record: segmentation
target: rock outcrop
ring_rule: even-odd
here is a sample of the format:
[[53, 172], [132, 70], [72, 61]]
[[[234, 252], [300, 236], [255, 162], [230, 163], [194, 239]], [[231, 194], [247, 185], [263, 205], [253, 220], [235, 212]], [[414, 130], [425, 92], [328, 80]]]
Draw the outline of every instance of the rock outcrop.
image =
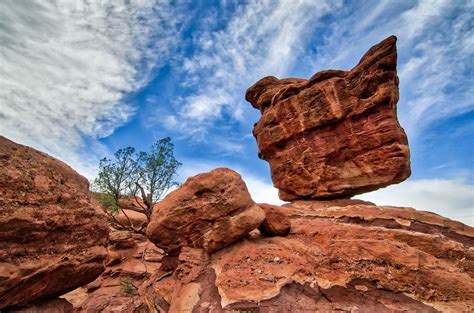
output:
[[244, 237], [251, 231], [259, 226], [265, 217], [263, 210], [252, 201], [245, 184], [238, 173], [226, 168], [219, 168], [207, 173], [200, 174], [190, 178], [179, 188], [168, 195], [154, 207], [150, 222], [147, 228], [147, 236], [151, 241], [171, 255], [177, 255], [182, 247], [202, 248], [210, 253], [214, 252]]
[[292, 226], [289, 235], [285, 237], [264, 237], [253, 231], [250, 236], [211, 255], [199, 249], [183, 248], [179, 258], [179, 266], [172, 272], [157, 271], [138, 290], [149, 311], [190, 312], [226, 312], [230, 311], [261, 312], [325, 312], [340, 311], [379, 312], [432, 312], [441, 311], [468, 312], [474, 310], [474, 229], [470, 227], [428, 212], [417, 211], [409, 208], [381, 207], [360, 201], [345, 200], [341, 201], [299, 201], [279, 208], [290, 217]]
[[31, 303], [25, 306], [15, 308], [14, 312], [17, 313], [73, 313], [73, 305], [65, 299], [60, 298], [56, 298], [52, 299], [41, 300]]
[[263, 203], [258, 205], [265, 211], [265, 219], [262, 223], [258, 228], [261, 234], [265, 236], [284, 236], [288, 234], [290, 230], [291, 226], [291, 222], [287, 215], [283, 212], [282, 212], [278, 206]]
[[318, 72], [309, 79], [278, 79], [274, 77], [265, 77], [247, 90], [246, 98], [253, 106], [261, 111], [262, 116], [254, 128], [253, 133], [256, 138], [259, 149], [259, 157], [269, 162], [274, 185], [280, 190], [280, 199], [287, 201], [298, 199], [315, 199], [347, 197], [370, 191], [405, 180], [410, 174], [409, 150], [406, 136], [397, 119], [396, 106], [399, 96], [398, 88], [396, 38], [391, 36], [369, 50], [351, 71], [329, 70]]
[[150, 277], [160, 266], [164, 251], [158, 248], [143, 235], [127, 231], [116, 230], [111, 227], [110, 234], [110, 239], [108, 249], [109, 254], [106, 269], [98, 279], [63, 296], [65, 298], [73, 304], [76, 312], [145, 312], [145, 306], [139, 297], [138, 290], [142, 283]]
[[88, 191], [89, 182], [64, 163], [34, 149], [17, 144], [0, 136], [0, 309], [15, 305], [22, 305], [38, 299], [56, 297], [92, 281], [102, 273], [107, 255], [106, 247], [108, 238], [108, 228], [105, 216], [100, 210]]

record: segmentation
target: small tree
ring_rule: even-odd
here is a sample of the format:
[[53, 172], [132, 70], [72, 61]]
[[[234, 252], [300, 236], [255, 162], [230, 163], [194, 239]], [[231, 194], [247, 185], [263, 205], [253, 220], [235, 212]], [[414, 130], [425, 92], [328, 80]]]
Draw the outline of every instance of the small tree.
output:
[[[98, 198], [102, 205], [106, 208], [106, 212], [113, 221], [125, 228], [115, 217], [121, 211], [132, 225], [124, 209], [136, 211], [144, 214], [149, 222], [153, 207], [164, 195], [169, 189], [178, 184], [172, 179], [181, 163], [176, 160], [173, 152], [174, 146], [168, 136], [153, 144], [149, 152], [143, 152], [135, 153], [135, 149], [131, 147], [118, 150], [114, 155], [114, 160], [104, 158], [100, 160], [98, 177], [94, 181], [94, 188], [98, 193]], [[129, 204], [118, 203], [121, 197], [133, 199]], [[143, 229], [146, 224], [140, 230], [132, 229], [132, 230], [143, 233]]]

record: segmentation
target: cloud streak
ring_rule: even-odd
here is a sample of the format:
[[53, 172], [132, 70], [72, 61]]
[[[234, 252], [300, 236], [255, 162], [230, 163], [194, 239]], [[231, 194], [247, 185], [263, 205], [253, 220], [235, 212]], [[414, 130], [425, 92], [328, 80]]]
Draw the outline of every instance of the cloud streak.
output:
[[265, 75], [283, 75], [292, 65], [301, 51], [300, 47], [311, 33], [308, 29], [315, 25], [330, 9], [336, 9], [342, 4], [337, 1], [304, 1], [282, 0], [280, 1], [251, 1], [237, 8], [224, 28], [220, 30], [211, 30], [215, 22], [211, 17], [201, 31], [195, 35], [194, 44], [196, 48], [193, 55], [184, 60], [183, 69], [187, 77], [184, 86], [189, 88], [199, 83], [199, 89], [179, 101], [183, 105], [167, 120], [176, 121], [171, 129], [190, 134], [199, 139], [199, 134], [206, 133], [214, 121], [227, 116], [234, 120], [244, 122], [244, 113], [248, 104], [244, 102], [243, 93], [247, 87]]
[[95, 140], [110, 135], [116, 128], [128, 121], [136, 109], [125, 101], [125, 96], [137, 90], [147, 83], [154, 70], [164, 62], [177, 42], [179, 29], [179, 13], [168, 3], [161, 1], [59, 1], [55, 2], [41, 1], [21, 1], [8, 0], [0, 2], [0, 40], [2, 44], [0, 74], [0, 133], [16, 141], [48, 152], [66, 161], [83, 172], [91, 172], [96, 162], [91, 150], [103, 155], [106, 149]]

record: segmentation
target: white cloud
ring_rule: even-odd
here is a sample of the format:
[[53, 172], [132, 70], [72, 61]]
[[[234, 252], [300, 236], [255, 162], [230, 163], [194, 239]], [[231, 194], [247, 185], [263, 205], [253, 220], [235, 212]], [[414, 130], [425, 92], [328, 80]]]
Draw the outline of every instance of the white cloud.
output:
[[61, 0], [56, 2], [4, 0], [0, 2], [0, 40], [1, 44], [0, 89], [0, 134], [18, 142], [32, 146], [61, 158], [86, 175], [91, 175], [95, 170], [96, 157], [94, 151], [103, 156], [106, 151], [96, 139], [110, 134], [134, 115], [134, 108], [123, 99], [126, 94], [137, 90], [147, 82], [154, 69], [162, 64], [178, 40], [180, 14], [169, 4], [163, 1], [71, 1]]
[[258, 203], [267, 203], [276, 205], [280, 205], [284, 203], [284, 201], [280, 200], [278, 196], [278, 190], [270, 183], [247, 173], [242, 174], [244, 180], [254, 201]]
[[[181, 121], [179, 129], [171, 128], [186, 134], [191, 134], [198, 138], [196, 131], [206, 133], [214, 121], [226, 115], [236, 120], [243, 121], [244, 106], [250, 111], [250, 105], [244, 101], [245, 89], [262, 77], [268, 75], [283, 75], [297, 59], [297, 57], [302, 51], [301, 47], [321, 17], [332, 9], [336, 9], [342, 4], [338, 1], [281, 0], [279, 1], [251, 1], [238, 7], [223, 30], [213, 32], [207, 24], [195, 37], [196, 53], [184, 62], [183, 68], [187, 76], [185, 86], [199, 85], [199, 90], [183, 99], [178, 111], [174, 113], [174, 119]], [[212, 27], [215, 23], [212, 17], [206, 20]]]
[[418, 210], [431, 211], [452, 219], [457, 220], [469, 225], [474, 226], [474, 185], [463, 181], [444, 179], [421, 179], [419, 180], [411, 180], [366, 194], [356, 196], [355, 198], [371, 201], [379, 205], [389, 205], [405, 207], [412, 207]]

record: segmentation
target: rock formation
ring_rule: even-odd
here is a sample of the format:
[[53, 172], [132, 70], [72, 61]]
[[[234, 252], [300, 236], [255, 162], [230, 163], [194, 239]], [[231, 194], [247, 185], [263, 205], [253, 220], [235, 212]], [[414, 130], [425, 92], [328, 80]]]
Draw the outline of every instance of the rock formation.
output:
[[106, 270], [94, 281], [63, 296], [65, 298], [73, 304], [76, 312], [145, 312], [145, 306], [142, 302], [138, 293], [138, 289], [144, 281], [148, 279], [160, 266], [164, 251], [158, 248], [143, 235], [127, 231], [118, 230], [111, 228], [110, 233], [110, 239], [108, 249], [109, 254], [106, 266]]
[[246, 98], [253, 106], [261, 111], [262, 116], [254, 128], [253, 133], [256, 138], [259, 149], [259, 156], [270, 163], [271, 173], [274, 185], [280, 190], [280, 199], [288, 201], [299, 199], [314, 199], [348, 197], [404, 181], [410, 174], [409, 150], [406, 136], [397, 119], [396, 106], [399, 96], [398, 90], [396, 38], [391, 36], [369, 50], [351, 71], [329, 70], [318, 72], [309, 79], [278, 79], [274, 77], [264, 77], [247, 90]]
[[283, 206], [279, 209], [290, 217], [292, 226], [289, 235], [285, 237], [264, 237], [253, 231], [250, 236], [209, 256], [203, 250], [186, 248], [179, 256], [180, 263], [174, 272], [157, 271], [139, 290], [142, 300], [150, 311], [189, 312], [257, 311], [262, 312], [315, 312], [319, 311], [400, 312], [404, 311], [431, 312], [442, 311], [465, 312], [474, 311], [474, 229], [465, 225], [428, 212], [423, 212], [408, 208], [380, 207], [360, 201], [347, 200], [342, 201], [301, 201]]
[[25, 306], [16, 307], [14, 311], [16, 313], [70, 313], [74, 312], [73, 305], [65, 299], [61, 298], [55, 298], [53, 299], [49, 299], [36, 301]]
[[286, 236], [289, 232], [291, 227], [291, 223], [287, 215], [283, 212], [282, 212], [278, 206], [267, 204], [258, 204], [264, 210], [265, 214], [265, 219], [258, 228], [261, 234], [265, 236]]
[[[331, 70], [318, 73], [308, 80], [264, 78], [248, 89], [246, 98], [263, 113], [254, 130], [261, 157], [270, 162], [272, 177], [282, 199], [294, 201], [282, 206], [255, 204], [239, 174], [229, 169], [221, 168], [192, 177], [156, 205], [147, 228], [147, 237], [127, 231], [112, 229], [106, 254], [107, 230], [103, 218], [87, 191], [87, 181], [61, 162], [34, 150], [0, 138], [0, 308], [40, 299], [20, 308], [25, 312], [71, 310], [71, 302], [77, 312], [329, 312], [337, 311], [366, 312], [474, 312], [474, 228], [438, 215], [409, 208], [381, 207], [366, 201], [347, 199], [352, 195], [402, 181], [410, 175], [409, 154], [406, 137], [396, 118], [396, 103], [398, 99], [395, 37], [390, 37], [369, 50], [356, 67], [348, 72]], [[142, 216], [128, 217], [124, 215], [115, 217], [123, 225], [142, 230], [147, 221]], [[87, 283], [59, 299], [53, 298]], [[102, 271], [106, 255], [107, 267], [101, 276], [93, 281]]]
[[61, 161], [28, 147], [17, 144], [0, 136], [0, 309], [14, 305], [21, 305], [42, 298], [55, 297], [92, 281], [102, 273], [107, 252], [108, 229], [105, 217], [98, 209], [98, 205], [91, 197], [88, 191], [89, 184], [87, 180]]
[[154, 207], [150, 222], [147, 228], [147, 237], [159, 247], [166, 251], [170, 255], [177, 255], [182, 247], [202, 248], [211, 253], [246, 236], [250, 231], [258, 227], [265, 218], [263, 210], [252, 200], [245, 184], [238, 173], [226, 168], [219, 168], [207, 173], [200, 174], [190, 178], [179, 188], [168, 195]]

